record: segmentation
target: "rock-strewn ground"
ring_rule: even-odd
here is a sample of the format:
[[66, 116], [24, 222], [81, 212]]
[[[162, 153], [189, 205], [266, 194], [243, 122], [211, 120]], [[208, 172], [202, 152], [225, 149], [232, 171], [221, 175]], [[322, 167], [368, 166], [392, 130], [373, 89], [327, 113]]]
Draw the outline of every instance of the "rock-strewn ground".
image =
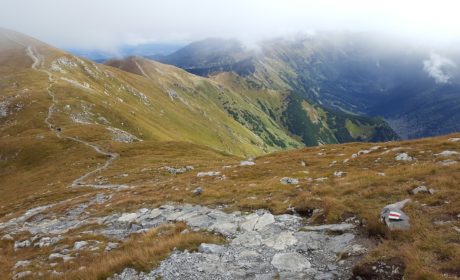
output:
[[[278, 277], [285, 279], [345, 279], [350, 277], [352, 264], [356, 261], [356, 257], [366, 250], [361, 244], [354, 232], [355, 226], [351, 224], [312, 226], [307, 225], [305, 219], [294, 215], [273, 215], [265, 210], [258, 210], [252, 213], [244, 213], [239, 212], [227, 213], [221, 210], [195, 205], [164, 205], [155, 209], [142, 208], [135, 212], [117, 213], [102, 217], [91, 217], [88, 211], [91, 207], [107, 203], [112, 197], [103, 194], [99, 194], [92, 198], [67, 210], [63, 216], [59, 216], [52, 209], [58, 205], [49, 205], [27, 211], [24, 215], [1, 224], [0, 228], [4, 232], [14, 235], [21, 231], [30, 233], [31, 238], [15, 241], [15, 250], [21, 250], [28, 247], [48, 247], [55, 248], [48, 257], [51, 262], [61, 259], [65, 262], [78, 260], [80, 250], [88, 249], [92, 251], [105, 250], [116, 250], [118, 243], [110, 242], [106, 244], [93, 240], [78, 240], [70, 247], [57, 248], [62, 235], [77, 227], [95, 223], [101, 226], [86, 233], [105, 236], [110, 240], [118, 240], [122, 243], [131, 233], [140, 233], [168, 223], [185, 222], [192, 231], [208, 231], [225, 236], [228, 243], [223, 245], [201, 243], [198, 252], [175, 251], [156, 268], [148, 273], [138, 272], [127, 267], [120, 275], [115, 275], [112, 279], [196, 279], [271, 279]], [[15, 277], [19, 278], [32, 275], [39, 276], [26, 269], [34, 260], [20, 260], [15, 267]], [[351, 258], [340, 259], [345, 255]]]
[[125, 214], [119, 217], [113, 216], [103, 222], [111, 226], [104, 233], [111, 235], [123, 235], [123, 223], [135, 223], [142, 228], [147, 228], [153, 225], [157, 225], [170, 221], [184, 221], [195, 230], [212, 230], [227, 237], [228, 244], [220, 245], [202, 244], [197, 252], [183, 252], [177, 251], [161, 263], [160, 267], [148, 273], [137, 272], [129, 268], [112, 278], [117, 279], [180, 279], [270, 279], [277, 277], [284, 279], [303, 279], [307, 278], [322, 279], [346, 279], [350, 277], [350, 270], [354, 257], [341, 261], [340, 256], [345, 254], [350, 256], [362, 254], [366, 250], [359, 242], [353, 232], [354, 226], [350, 224], [333, 225], [304, 228], [305, 222], [302, 218], [292, 215], [273, 215], [263, 210], [259, 210], [251, 214], [247, 215], [236, 212], [229, 214], [222, 211], [199, 206], [185, 205], [166, 205], [156, 209], [142, 209], [138, 212]]

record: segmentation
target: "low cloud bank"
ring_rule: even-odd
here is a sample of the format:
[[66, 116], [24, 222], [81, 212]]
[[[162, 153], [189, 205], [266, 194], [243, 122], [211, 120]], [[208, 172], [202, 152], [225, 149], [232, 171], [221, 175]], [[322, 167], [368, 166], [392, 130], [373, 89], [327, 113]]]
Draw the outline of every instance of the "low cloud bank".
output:
[[424, 70], [428, 75], [434, 79], [436, 83], [441, 84], [448, 83], [452, 76], [452, 72], [457, 66], [453, 61], [447, 58], [435, 53], [431, 53], [429, 59], [423, 61]]

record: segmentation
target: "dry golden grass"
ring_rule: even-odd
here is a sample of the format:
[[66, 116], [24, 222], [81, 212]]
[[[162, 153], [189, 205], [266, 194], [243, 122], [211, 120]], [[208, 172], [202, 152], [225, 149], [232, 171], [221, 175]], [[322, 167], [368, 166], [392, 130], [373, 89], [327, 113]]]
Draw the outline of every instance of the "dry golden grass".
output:
[[[140, 271], [146, 271], [156, 266], [171, 253], [174, 249], [181, 250], [196, 250], [201, 243], [222, 243], [225, 241], [220, 237], [209, 233], [201, 232], [180, 233], [187, 228], [183, 223], [161, 226], [143, 234], [134, 235], [127, 239], [119, 249], [100, 255], [87, 255], [82, 257], [83, 261], [76, 264], [63, 265], [59, 267], [60, 270], [66, 272], [65, 276], [55, 277], [50, 277], [50, 279], [83, 279], [88, 280], [105, 279], [117, 272], [121, 272], [125, 267], [130, 267]], [[82, 265], [86, 269], [78, 270]]]
[[[372, 144], [356, 143], [341, 145], [330, 145], [275, 153], [257, 158], [255, 166], [239, 166], [239, 158], [214, 151], [204, 147], [178, 142], [145, 142], [132, 144], [111, 144], [110, 149], [118, 152], [122, 157], [100, 175], [109, 178], [110, 183], [126, 183], [136, 187], [132, 189], [114, 192], [110, 207], [95, 207], [91, 214], [97, 216], [117, 212], [126, 212], [144, 207], [155, 207], [168, 202], [188, 203], [213, 206], [227, 205], [228, 211], [239, 210], [248, 211], [260, 208], [268, 209], [276, 214], [289, 212], [292, 207], [302, 215], [311, 216], [313, 209], [323, 209], [312, 217], [312, 222], [327, 223], [342, 221], [351, 216], [361, 218], [364, 234], [377, 241], [376, 247], [361, 261], [366, 262], [398, 256], [406, 263], [406, 279], [443, 279], [443, 274], [458, 275], [460, 237], [453, 227], [460, 227], [457, 216], [460, 212], [460, 193], [457, 186], [460, 181], [460, 164], [444, 166], [436, 162], [443, 159], [433, 155], [444, 150], [460, 150], [460, 144], [447, 141], [449, 137], [459, 137], [459, 134], [440, 137], [413, 141]], [[93, 267], [78, 258], [69, 270], [87, 265], [86, 270], [70, 275], [68, 279], [94, 279], [91, 275], [107, 276], [126, 265], [144, 269], [152, 268], [167, 254], [153, 253], [162, 257], [150, 257], [150, 253], [136, 248], [137, 240], [141, 239], [149, 242], [151, 234], [143, 237], [132, 237], [119, 251], [111, 252]], [[14, 202], [1, 199], [1, 204], [14, 206], [13, 216], [21, 213], [32, 206], [43, 205], [45, 201], [67, 197], [76, 197], [86, 193], [102, 192], [89, 189], [68, 189], [66, 184], [62, 183], [46, 194], [40, 186], [35, 191], [25, 184], [21, 188], [32, 193], [29, 198]], [[403, 209], [411, 218], [412, 229], [405, 232], [390, 232], [379, 222], [378, 215], [383, 206], [408, 197], [414, 200]], [[0, 261], [0, 271], [8, 273], [16, 260], [31, 258], [37, 253], [25, 250], [12, 255], [11, 244], [1, 243], [2, 257]], [[177, 247], [187, 235], [174, 234], [164, 239], [165, 247], [154, 249], [169, 253], [168, 239]], [[163, 170], [164, 166], [180, 167], [193, 164], [195, 170], [183, 174], [173, 175]], [[434, 195], [424, 194], [411, 195], [407, 192], [420, 184], [436, 190]], [[379, 144], [381, 149], [345, 162], [352, 154]], [[397, 162], [394, 158], [398, 152], [407, 152], [418, 159], [413, 162]], [[196, 173], [201, 171], [220, 171], [226, 178], [208, 177], [198, 178]], [[298, 186], [280, 184], [280, 179], [287, 176], [301, 179]], [[191, 191], [200, 185], [204, 190], [202, 196], [193, 196]], [[348, 172], [342, 177], [334, 177], [334, 170]], [[80, 201], [76, 200], [60, 207], [64, 210]], [[82, 165], [94, 166], [95, 161], [89, 158]], [[128, 173], [127, 177], [116, 177], [122, 173]], [[14, 189], [13, 185], [6, 184], [7, 189]], [[398, 147], [399, 151], [384, 152]], [[197, 235], [189, 240], [201, 240]], [[2, 213], [6, 214], [9, 209], [4, 207]], [[324, 181], [314, 180], [326, 176]], [[68, 174], [68, 182], [74, 177]]]

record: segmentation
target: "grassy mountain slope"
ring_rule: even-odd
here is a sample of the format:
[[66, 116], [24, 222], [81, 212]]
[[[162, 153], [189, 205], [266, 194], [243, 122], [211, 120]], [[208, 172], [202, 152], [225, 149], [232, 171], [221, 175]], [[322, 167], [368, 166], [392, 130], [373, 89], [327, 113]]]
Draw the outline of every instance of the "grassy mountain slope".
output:
[[[262, 110], [276, 112], [272, 117], [291, 134], [295, 135], [306, 145], [316, 145], [326, 143], [340, 143], [354, 141], [382, 141], [398, 139], [398, 137], [382, 119], [359, 116], [341, 111], [336, 108], [324, 106], [314, 98], [304, 94], [303, 88], [299, 81], [302, 71], [294, 68], [286, 60], [290, 61], [289, 54], [285, 54], [281, 50], [267, 46], [262, 51], [250, 51], [232, 41], [231, 47], [222, 47], [213, 41], [204, 40], [192, 44], [168, 56], [167, 61], [190, 72], [205, 76], [210, 76], [221, 84], [232, 87], [234, 91], [243, 93], [249, 98]], [[276, 107], [270, 108], [271, 101], [264, 105], [266, 95], [269, 100], [274, 94], [265, 94], [268, 92], [277, 93], [279, 100]], [[303, 56], [309, 53], [298, 50], [298, 54]], [[345, 126], [345, 123], [353, 123], [353, 133], [350, 126]], [[229, 45], [226, 40], [221, 40], [221, 45]], [[207, 53], [199, 51], [206, 48]], [[293, 50], [288, 46], [285, 50]]]
[[293, 138], [277, 123], [273, 121], [269, 115], [260, 109], [243, 94], [237, 90], [231, 89], [209, 79], [193, 75], [181, 69], [171, 66], [162, 64], [149, 60], [136, 57], [133, 57], [122, 60], [114, 60], [107, 62], [107, 64], [148, 78], [152, 84], [157, 84], [161, 87], [167, 87], [171, 89], [168, 93], [171, 99], [196, 108], [205, 108], [211, 106], [216, 106], [228, 117], [240, 124], [253, 133], [264, 142], [263, 148], [265, 152], [272, 151], [276, 149], [298, 147], [302, 146], [301, 142]]
[[[97, 64], [75, 57], [23, 36], [6, 31], [1, 33], [8, 44], [2, 44], [2, 106], [4, 112], [1, 119], [3, 135], [15, 136], [19, 133], [42, 133], [46, 126], [43, 120], [52, 101], [46, 90], [50, 83], [44, 71], [48, 71], [53, 78], [52, 89], [56, 96], [56, 103], [53, 109], [53, 122], [64, 131], [98, 129], [105, 132], [104, 139], [111, 139], [111, 132], [105, 128], [116, 128], [127, 132], [140, 139], [146, 140], [169, 141], [173, 140], [188, 141], [238, 155], [254, 155], [282, 148], [299, 146], [300, 144], [288, 136], [277, 126], [273, 124], [274, 136], [284, 143], [282, 147], [272, 143], [267, 143], [258, 135], [238, 122], [212, 100], [225, 95], [224, 90], [217, 85], [173, 67], [157, 64], [151, 69], [155, 74], [154, 79], [128, 73], [115, 68]], [[42, 71], [31, 69], [32, 60], [28, 53], [29, 47], [41, 58], [38, 66]], [[261, 125], [270, 130], [270, 123], [266, 121], [266, 125]], [[12, 34], [16, 37], [17, 42], [11, 41]], [[31, 118], [32, 114], [40, 117]]]

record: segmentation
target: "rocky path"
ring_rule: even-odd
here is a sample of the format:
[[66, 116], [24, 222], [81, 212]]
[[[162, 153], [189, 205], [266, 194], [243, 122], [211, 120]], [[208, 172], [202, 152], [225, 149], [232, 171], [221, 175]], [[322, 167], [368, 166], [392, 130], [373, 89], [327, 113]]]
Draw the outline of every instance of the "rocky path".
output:
[[61, 135], [61, 130], [52, 124], [51, 120], [56, 107], [58, 103], [55, 93], [52, 90], [53, 85], [55, 84], [55, 80], [50, 72], [43, 68], [44, 66], [44, 57], [37, 51], [35, 47], [27, 46], [26, 51], [27, 55], [34, 61], [30, 68], [46, 73], [48, 76], [49, 84], [47, 88], [48, 95], [51, 97], [52, 102], [48, 109], [48, 113], [45, 119], [45, 122], [50, 130], [59, 138], [64, 138], [82, 144], [91, 148], [96, 152], [108, 158], [103, 165], [82, 175], [71, 183], [71, 187], [81, 187], [104, 188], [127, 188], [127, 185], [102, 184], [102, 185], [86, 183], [83, 181], [92, 175], [100, 172], [108, 168], [119, 156], [119, 154], [111, 152], [105, 151], [99, 146], [81, 139], [75, 137], [65, 136]]
[[[264, 210], [247, 213], [236, 212], [230, 213], [197, 205], [164, 205], [155, 209], [142, 208], [135, 212], [113, 214], [100, 217], [91, 216], [91, 207], [110, 203], [111, 195], [99, 194], [69, 208], [63, 213], [55, 213], [56, 205], [49, 205], [29, 210], [22, 216], [0, 225], [0, 230], [12, 235], [22, 232], [29, 232], [32, 236], [28, 239], [15, 241], [15, 250], [31, 247], [50, 247], [55, 248], [50, 255], [50, 259], [61, 258], [65, 261], [78, 261], [81, 246], [89, 246], [93, 240], [77, 240], [73, 246], [63, 248], [58, 242], [72, 230], [90, 224], [99, 224], [100, 226], [86, 233], [94, 235], [103, 235], [116, 242], [98, 243], [90, 250], [116, 249], [117, 245], [133, 233], [141, 233], [167, 223], [184, 222], [193, 230], [204, 230], [223, 235], [227, 240], [227, 244], [222, 245], [210, 244], [201, 244], [197, 252], [175, 251], [156, 268], [146, 274], [127, 267], [121, 274], [112, 276], [112, 280], [130, 279], [135, 280], [172, 279], [278, 279], [334, 279], [349, 279], [351, 275], [351, 268], [357, 257], [366, 251], [356, 233], [354, 223], [349, 223], [314, 226], [308, 225], [305, 219], [294, 215], [273, 215]], [[32, 264], [34, 259], [26, 260]]]
[[[169, 222], [180, 221], [185, 222], [194, 230], [207, 230], [221, 234], [227, 238], [228, 245], [201, 244], [198, 252], [185, 252], [177, 251], [161, 263], [159, 267], [147, 273], [139, 272], [129, 268], [111, 279], [116, 280], [126, 279], [139, 280], [170, 279], [278, 279], [343, 279], [349, 279], [351, 275], [351, 267], [356, 257], [366, 251], [354, 232], [355, 224], [344, 224], [313, 226], [306, 226], [304, 219], [293, 215], [273, 215], [263, 209], [250, 214], [236, 212], [228, 214], [222, 211], [205, 207], [189, 205], [166, 205], [155, 209], [141, 209], [137, 212], [107, 217], [102, 222], [108, 226], [102, 233], [111, 237], [122, 238], [127, 232], [124, 225], [135, 224], [139, 226], [137, 232]], [[343, 260], [340, 256], [347, 256]]]

